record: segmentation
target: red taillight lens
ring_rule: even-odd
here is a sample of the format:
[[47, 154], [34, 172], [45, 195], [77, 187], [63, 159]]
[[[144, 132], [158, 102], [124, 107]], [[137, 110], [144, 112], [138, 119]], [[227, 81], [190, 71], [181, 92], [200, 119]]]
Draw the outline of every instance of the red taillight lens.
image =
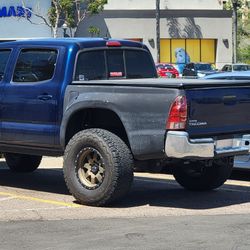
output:
[[185, 129], [187, 120], [187, 101], [185, 96], [177, 96], [175, 100], [172, 104], [170, 110], [166, 126], [167, 131], [168, 130], [181, 130]]
[[107, 47], [120, 47], [121, 45], [122, 44], [118, 41], [107, 41], [106, 44]]

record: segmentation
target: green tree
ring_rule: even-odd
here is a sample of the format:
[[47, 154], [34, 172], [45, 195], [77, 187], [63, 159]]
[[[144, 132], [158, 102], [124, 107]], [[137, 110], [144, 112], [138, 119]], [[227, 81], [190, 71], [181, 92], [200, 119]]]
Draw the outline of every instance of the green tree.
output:
[[91, 37], [95, 36], [99, 36], [100, 34], [100, 28], [94, 26], [90, 26], [88, 29], [88, 31], [91, 35]]
[[228, 1], [227, 1], [224, 7], [228, 10], [232, 10], [233, 8], [233, 2], [236, 4], [237, 8], [237, 18], [238, 22], [237, 29], [237, 60], [240, 62], [250, 63], [250, 20], [249, 18], [250, 12], [247, 0], [230, 0]]
[[[104, 6], [107, 2], [107, 0], [52, 0], [52, 5], [47, 14], [47, 16], [44, 16], [39, 13], [39, 10], [31, 10], [32, 14], [41, 19], [43, 24], [47, 25], [52, 29], [54, 38], [58, 36], [58, 28], [63, 24], [61, 23], [66, 23], [70, 31], [70, 36], [74, 36], [76, 30], [80, 23], [85, 19], [87, 15], [96, 14], [103, 10]], [[23, 0], [23, 8], [27, 8], [25, 3]], [[32, 22], [30, 18], [28, 21]]]

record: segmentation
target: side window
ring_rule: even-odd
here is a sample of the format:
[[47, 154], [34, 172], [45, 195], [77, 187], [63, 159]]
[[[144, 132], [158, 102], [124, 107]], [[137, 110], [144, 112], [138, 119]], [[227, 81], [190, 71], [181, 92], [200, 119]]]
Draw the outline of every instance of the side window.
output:
[[0, 50], [0, 82], [3, 79], [4, 75], [7, 62], [11, 52], [11, 50]]
[[53, 77], [58, 53], [57, 50], [43, 49], [23, 49], [20, 53], [18, 58], [17, 61], [13, 77], [13, 82], [38, 82], [48, 80], [52, 78]]
[[75, 74], [75, 81], [93, 80], [97, 80], [106, 79], [107, 77], [105, 64], [105, 60], [104, 51], [102, 50], [98, 50], [96, 51], [92, 51], [82, 52], [78, 57]]

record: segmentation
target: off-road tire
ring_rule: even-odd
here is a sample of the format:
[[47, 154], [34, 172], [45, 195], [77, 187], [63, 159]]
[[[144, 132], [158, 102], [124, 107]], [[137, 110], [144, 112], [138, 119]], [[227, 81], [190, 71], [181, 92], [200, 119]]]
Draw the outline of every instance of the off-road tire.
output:
[[233, 165], [233, 157], [226, 157], [214, 161], [211, 166], [205, 166], [205, 162], [201, 161], [192, 162], [185, 164], [182, 162], [174, 166], [173, 174], [176, 180], [180, 185], [189, 190], [198, 191], [205, 191], [215, 189], [219, 187], [224, 184], [224, 183], [229, 177], [232, 171]]
[[23, 173], [32, 172], [36, 170], [39, 166], [42, 159], [42, 156], [30, 155], [21, 154], [11, 153], [4, 153], [4, 156], [7, 164], [10, 170], [14, 172], [18, 172]]
[[[128, 147], [119, 137], [112, 133], [102, 129], [88, 129], [79, 132], [72, 137], [65, 149], [63, 169], [66, 184], [70, 192], [76, 199], [81, 204], [93, 206], [102, 206], [110, 204], [127, 194], [130, 189], [133, 179], [133, 175], [134, 163], [132, 155]], [[86, 165], [88, 168], [90, 164], [86, 160], [83, 155], [89, 150], [92, 151], [99, 156], [100, 168], [105, 169], [103, 176], [102, 182], [95, 185], [90, 182], [88, 186], [88, 180], [85, 178], [87, 174], [81, 179], [79, 172]], [[81, 158], [84, 165], [83, 159], [85, 159], [85, 165], [81, 166]]]

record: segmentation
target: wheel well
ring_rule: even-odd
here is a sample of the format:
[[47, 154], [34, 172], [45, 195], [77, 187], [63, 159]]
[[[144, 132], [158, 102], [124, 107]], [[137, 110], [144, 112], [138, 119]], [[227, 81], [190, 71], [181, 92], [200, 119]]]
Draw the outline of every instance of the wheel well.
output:
[[98, 109], [94, 108], [91, 108], [87, 109], [81, 110], [72, 115], [67, 125], [67, 127], [65, 137], [65, 145], [67, 145], [68, 141], [78, 132], [85, 129], [92, 128], [101, 128], [109, 131], [115, 134], [119, 137], [129, 146], [129, 142], [126, 131], [120, 119], [116, 113], [110, 110], [98, 108]]

